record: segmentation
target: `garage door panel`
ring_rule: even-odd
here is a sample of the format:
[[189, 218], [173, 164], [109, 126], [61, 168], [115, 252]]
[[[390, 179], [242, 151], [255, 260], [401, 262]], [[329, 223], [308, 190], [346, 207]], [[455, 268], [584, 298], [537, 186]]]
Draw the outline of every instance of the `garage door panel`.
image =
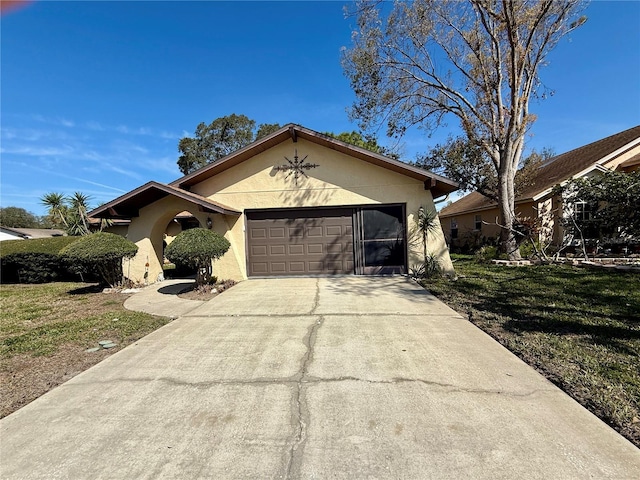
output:
[[285, 238], [285, 228], [283, 227], [273, 227], [269, 228], [269, 237], [273, 239], [281, 239]]
[[255, 257], [264, 256], [268, 255], [267, 254], [267, 247], [264, 245], [255, 245], [251, 247], [251, 255]]
[[289, 233], [289, 237], [294, 238], [303, 238], [304, 236], [304, 227], [300, 226], [296, 226], [288, 229]]
[[252, 239], [262, 238], [266, 238], [267, 236], [267, 232], [266, 228], [251, 228], [250, 231], [250, 235]]
[[337, 243], [339, 244], [329, 244], [326, 249], [328, 254], [338, 254], [342, 253], [346, 251], [346, 246], [341, 243]]
[[320, 261], [321, 262], [311, 261], [309, 262], [308, 263], [308, 269], [310, 273], [322, 273], [324, 270], [324, 262]]
[[326, 229], [326, 236], [336, 236], [340, 237], [343, 235], [343, 231], [346, 230], [341, 226], [327, 226]]
[[307, 247], [307, 252], [309, 255], [322, 254], [323, 252], [323, 245], [321, 244], [308, 244]]
[[303, 244], [299, 244], [301, 245], [290, 245], [288, 246], [290, 255], [304, 255], [305, 253], [305, 249]]
[[286, 262], [280, 262], [272, 261], [274, 262], [270, 262], [270, 273], [286, 273]]
[[300, 262], [292, 261], [290, 262], [289, 263], [289, 268], [291, 273], [305, 273], [305, 262]]
[[325, 267], [329, 272], [330, 273], [336, 273], [342, 270], [343, 266], [342, 261], [338, 262], [326, 261], [328, 262], [323, 262], [325, 263]]
[[247, 230], [251, 233], [248, 239], [249, 266], [249, 276], [324, 274], [349, 274], [354, 272], [352, 225], [352, 209], [297, 210], [270, 212], [247, 212]]
[[255, 275], [265, 275], [269, 273], [268, 268], [268, 264], [265, 262], [255, 262], [253, 263], [252, 264], [252, 269]]
[[322, 226], [314, 226], [312, 227], [308, 227], [307, 230], [307, 237], [311, 238], [316, 237], [323, 237], [323, 230]]

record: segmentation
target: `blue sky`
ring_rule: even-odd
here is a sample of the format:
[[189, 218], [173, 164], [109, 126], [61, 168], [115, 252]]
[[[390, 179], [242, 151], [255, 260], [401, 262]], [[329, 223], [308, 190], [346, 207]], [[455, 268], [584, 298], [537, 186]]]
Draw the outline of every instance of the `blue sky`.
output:
[[[349, 46], [353, 19], [343, 17], [344, 1], [296, 2], [57, 2], [41, 0], [1, 17], [0, 206], [19, 206], [39, 215], [46, 213], [38, 198], [50, 191], [70, 194], [77, 190], [90, 195], [94, 207], [151, 180], [169, 182], [179, 177], [177, 144], [181, 137], [192, 134], [197, 124], [233, 113], [244, 114], [260, 123], [297, 123], [318, 131], [348, 132], [358, 127], [348, 120], [346, 109], [355, 99], [340, 66], [340, 47]], [[555, 48], [541, 74], [544, 84], [556, 92], [552, 98], [530, 105], [538, 116], [528, 148], [552, 147], [558, 154], [640, 124], [640, 2], [615, 2], [595, 1], [587, 9], [588, 22]], [[403, 158], [411, 160], [455, 131], [454, 122], [429, 136], [416, 129], [404, 138]]]

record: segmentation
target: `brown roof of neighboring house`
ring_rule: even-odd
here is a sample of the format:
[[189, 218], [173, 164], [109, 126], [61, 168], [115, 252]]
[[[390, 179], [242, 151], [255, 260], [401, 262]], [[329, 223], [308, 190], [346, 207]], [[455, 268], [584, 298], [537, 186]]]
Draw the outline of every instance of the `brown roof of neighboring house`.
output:
[[430, 189], [433, 193], [434, 198], [455, 191], [459, 188], [457, 183], [453, 181], [418, 167], [410, 165], [341, 141], [334, 138], [295, 124], [288, 124], [276, 131], [238, 150], [171, 183], [170, 185], [182, 188], [188, 188], [211, 177], [289, 139], [295, 142], [300, 138], [313, 142], [370, 163], [425, 182], [425, 187]]
[[130, 218], [138, 216], [138, 212], [140, 208], [167, 196], [171, 195], [186, 200], [202, 208], [204, 211], [229, 215], [241, 215], [238, 211], [202, 196], [182, 189], [174, 186], [151, 181], [126, 194], [119, 197], [99, 207], [88, 213], [88, 216], [96, 218]]
[[[621, 154], [628, 150], [627, 146], [635, 140], [640, 139], [640, 125], [554, 157], [540, 167], [532, 179], [531, 185], [516, 199], [516, 203], [531, 200], [537, 195], [553, 187], [596, 164], [612, 154]], [[477, 192], [473, 192], [444, 208], [439, 213], [440, 217], [456, 215], [495, 207], [496, 203]]]

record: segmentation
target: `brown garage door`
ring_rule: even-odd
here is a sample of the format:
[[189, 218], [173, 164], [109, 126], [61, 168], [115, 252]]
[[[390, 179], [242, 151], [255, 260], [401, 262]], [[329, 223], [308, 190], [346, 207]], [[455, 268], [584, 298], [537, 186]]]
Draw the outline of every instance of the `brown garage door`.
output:
[[256, 211], [247, 212], [248, 252], [249, 276], [305, 275], [322, 274], [354, 274], [353, 235], [352, 223], [353, 209], [316, 209], [307, 210]]

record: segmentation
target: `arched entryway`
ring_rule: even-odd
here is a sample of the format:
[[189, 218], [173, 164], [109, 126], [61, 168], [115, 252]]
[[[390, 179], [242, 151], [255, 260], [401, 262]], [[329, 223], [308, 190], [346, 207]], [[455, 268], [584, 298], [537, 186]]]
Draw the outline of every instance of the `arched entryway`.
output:
[[207, 217], [206, 224], [202, 224], [200, 220], [194, 214], [186, 210], [177, 214], [168, 224], [163, 235], [162, 247], [163, 245], [162, 264], [164, 278], [184, 278], [194, 276], [196, 273], [195, 269], [173, 264], [166, 256], [166, 248], [183, 231], [195, 228], [206, 228], [207, 224], [211, 225], [210, 217]]
[[[99, 218], [131, 219], [126, 237], [138, 246], [138, 254], [126, 265], [125, 272], [134, 283], [153, 283], [163, 278], [164, 248], [165, 236], [169, 227], [177, 234], [177, 228], [172, 226], [176, 217], [182, 231], [182, 227], [199, 226], [206, 228], [214, 228], [212, 218], [226, 215], [239, 216], [240, 212], [227, 208], [199, 195], [155, 182], [149, 183], [95, 210], [91, 216]], [[179, 217], [184, 213], [184, 218]], [[221, 233], [226, 233], [225, 228]]]

